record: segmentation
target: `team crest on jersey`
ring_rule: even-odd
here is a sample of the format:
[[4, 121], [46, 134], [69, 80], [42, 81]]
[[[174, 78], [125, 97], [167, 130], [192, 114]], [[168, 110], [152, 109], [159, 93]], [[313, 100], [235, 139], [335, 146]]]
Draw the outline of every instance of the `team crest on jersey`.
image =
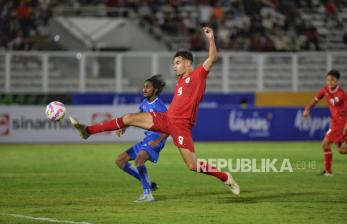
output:
[[190, 81], [190, 77], [189, 77], [187, 78], [186, 78], [185, 82], [187, 85]]

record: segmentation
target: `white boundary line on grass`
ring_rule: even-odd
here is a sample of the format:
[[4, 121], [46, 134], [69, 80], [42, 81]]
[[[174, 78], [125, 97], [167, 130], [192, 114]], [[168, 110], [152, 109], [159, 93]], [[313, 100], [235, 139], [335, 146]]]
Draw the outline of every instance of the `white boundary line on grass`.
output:
[[56, 223], [60, 223], [77, 224], [91, 224], [93, 223], [85, 222], [77, 222], [66, 220], [58, 220], [49, 218], [39, 217], [34, 217], [18, 214], [12, 214], [4, 213], [0, 213], [1, 216], [10, 216], [20, 218], [34, 220], [44, 221]]

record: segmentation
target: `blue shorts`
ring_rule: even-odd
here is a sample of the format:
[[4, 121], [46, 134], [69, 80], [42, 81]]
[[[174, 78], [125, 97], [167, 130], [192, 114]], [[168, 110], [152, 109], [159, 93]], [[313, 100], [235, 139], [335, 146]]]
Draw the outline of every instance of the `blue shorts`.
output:
[[154, 163], [157, 163], [159, 156], [160, 151], [162, 150], [165, 145], [165, 141], [161, 141], [157, 146], [153, 148], [149, 146], [148, 142], [152, 141], [158, 138], [159, 137], [155, 135], [155, 136], [150, 135], [146, 137], [139, 143], [134, 145], [126, 151], [129, 156], [130, 156], [131, 160], [135, 160], [135, 159], [140, 152], [142, 150], [146, 151], [148, 155], [150, 161]]

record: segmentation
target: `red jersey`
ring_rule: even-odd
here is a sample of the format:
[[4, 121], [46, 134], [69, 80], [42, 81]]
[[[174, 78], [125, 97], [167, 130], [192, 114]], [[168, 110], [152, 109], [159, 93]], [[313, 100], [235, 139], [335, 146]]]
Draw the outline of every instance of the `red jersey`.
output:
[[188, 76], [184, 78], [180, 77], [178, 79], [176, 85], [173, 99], [168, 110], [167, 115], [169, 118], [186, 120], [188, 122], [193, 125], [195, 123], [198, 106], [205, 92], [206, 86], [206, 82], [207, 76], [209, 72], [204, 69], [202, 65], [195, 68]]
[[342, 128], [343, 128], [347, 120], [347, 98], [346, 94], [343, 89], [338, 86], [334, 91], [330, 91], [327, 85], [325, 85], [316, 95], [315, 100], [320, 100], [325, 96], [329, 106], [331, 117], [331, 129]]

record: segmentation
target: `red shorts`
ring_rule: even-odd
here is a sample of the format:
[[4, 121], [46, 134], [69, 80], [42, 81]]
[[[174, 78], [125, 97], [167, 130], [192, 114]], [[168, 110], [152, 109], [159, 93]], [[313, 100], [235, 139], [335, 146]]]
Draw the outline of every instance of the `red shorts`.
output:
[[188, 121], [184, 120], [176, 119], [172, 119], [168, 118], [166, 113], [164, 112], [149, 112], [152, 116], [154, 125], [148, 130], [160, 132], [171, 136], [175, 145], [179, 148], [182, 148], [187, 149], [192, 152], [194, 152], [194, 144], [192, 136], [192, 126]]
[[343, 126], [342, 128], [332, 129], [330, 128], [326, 133], [325, 138], [326, 138], [330, 141], [334, 143], [339, 145], [346, 141], [347, 141], [347, 135], [343, 135]]

